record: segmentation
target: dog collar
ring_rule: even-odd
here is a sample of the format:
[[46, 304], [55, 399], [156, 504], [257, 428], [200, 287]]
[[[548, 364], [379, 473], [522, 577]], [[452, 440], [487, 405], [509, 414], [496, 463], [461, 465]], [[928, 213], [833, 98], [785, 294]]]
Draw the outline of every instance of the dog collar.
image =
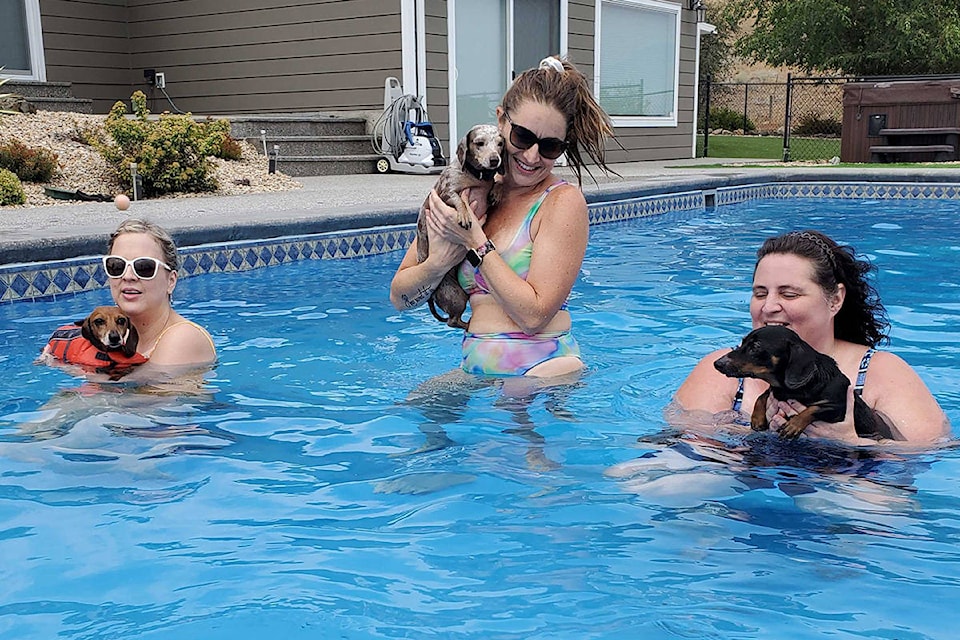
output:
[[483, 169], [475, 167], [469, 164], [464, 164], [464, 169], [466, 171], [477, 179], [483, 181], [493, 181], [499, 169]]

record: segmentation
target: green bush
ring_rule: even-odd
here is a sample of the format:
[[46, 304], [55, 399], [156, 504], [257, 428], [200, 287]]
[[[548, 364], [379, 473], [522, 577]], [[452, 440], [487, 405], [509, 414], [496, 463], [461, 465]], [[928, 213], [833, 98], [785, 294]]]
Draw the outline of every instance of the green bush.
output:
[[[744, 117], [742, 113], [726, 107], [710, 108], [709, 125], [711, 129], [721, 129], [729, 131], [733, 131], [742, 130], [747, 133], [755, 131], [756, 127], [752, 121], [748, 118], [744, 121]], [[700, 122], [700, 128], [703, 128], [703, 122]]]
[[813, 136], [820, 135], [834, 137], [840, 137], [842, 130], [842, 123], [833, 118], [824, 118], [814, 114], [806, 114], [800, 118], [799, 122], [792, 128], [792, 134], [800, 136]]
[[130, 164], [137, 163], [137, 170], [142, 179], [142, 194], [147, 197], [176, 192], [199, 192], [216, 190], [218, 186], [207, 157], [219, 154], [229, 133], [230, 123], [222, 119], [203, 123], [197, 122], [188, 114], [176, 115], [166, 112], [152, 119], [146, 105], [146, 95], [138, 90], [131, 97], [134, 118], [127, 118], [125, 105], [122, 101], [115, 104], [105, 122], [105, 128], [115, 144], [98, 144], [100, 152], [112, 166], [122, 187], [128, 190], [132, 188]]
[[0, 145], [0, 169], [7, 169], [16, 174], [21, 181], [30, 182], [47, 182], [59, 171], [58, 156], [53, 152], [47, 149], [29, 147], [17, 140], [13, 141]]
[[26, 203], [26, 196], [19, 178], [12, 171], [5, 169], [0, 169], [0, 206], [15, 205], [21, 205]]

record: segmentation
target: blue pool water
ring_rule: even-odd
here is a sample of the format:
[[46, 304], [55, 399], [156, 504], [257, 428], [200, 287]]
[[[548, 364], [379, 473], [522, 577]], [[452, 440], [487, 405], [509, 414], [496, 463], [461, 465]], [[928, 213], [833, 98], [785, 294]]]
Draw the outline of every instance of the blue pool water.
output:
[[428, 638], [897, 638], [909, 640], [952, 638], [960, 618], [954, 605], [960, 586], [960, 455], [953, 447], [913, 454], [867, 455], [811, 442], [782, 444], [767, 436], [724, 436], [721, 448], [678, 437], [668, 430], [661, 411], [694, 362], [716, 346], [736, 344], [749, 327], [747, 308], [754, 251], [765, 236], [811, 226], [856, 246], [879, 266], [878, 286], [894, 323], [892, 349], [914, 365], [956, 424], [960, 424], [960, 382], [955, 372], [960, 352], [960, 203], [779, 199], [596, 227], [570, 306], [589, 371], [577, 385], [529, 397], [488, 385], [469, 390], [430, 382], [458, 363], [459, 335], [419, 311], [398, 315], [386, 298], [398, 254], [348, 261], [322, 261], [182, 280], [176, 292], [180, 311], [210, 328], [222, 358], [203, 393], [153, 395], [122, 388], [99, 390], [32, 361], [51, 329], [108, 300], [106, 290], [59, 301], [0, 305], [0, 536], [0, 637], [93, 639]]

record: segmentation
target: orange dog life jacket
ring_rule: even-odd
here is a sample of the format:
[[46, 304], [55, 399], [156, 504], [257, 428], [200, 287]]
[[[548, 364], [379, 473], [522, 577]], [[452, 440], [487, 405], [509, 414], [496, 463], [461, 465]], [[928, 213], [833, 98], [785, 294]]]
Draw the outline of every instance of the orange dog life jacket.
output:
[[49, 353], [57, 359], [69, 364], [73, 364], [93, 368], [103, 373], [126, 368], [145, 363], [149, 359], [138, 353], [128, 357], [121, 351], [104, 352], [98, 349], [87, 339], [81, 335], [81, 327], [74, 324], [60, 326], [53, 333], [48, 341]]

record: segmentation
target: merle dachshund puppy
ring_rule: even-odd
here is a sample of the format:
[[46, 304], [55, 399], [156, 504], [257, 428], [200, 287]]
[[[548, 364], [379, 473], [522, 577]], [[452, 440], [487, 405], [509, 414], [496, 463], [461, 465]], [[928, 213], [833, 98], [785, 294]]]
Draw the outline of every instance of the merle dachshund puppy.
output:
[[[466, 190], [471, 190], [481, 204], [481, 211], [476, 212], [477, 217], [483, 219], [488, 208], [497, 204], [500, 198], [501, 185], [495, 181], [496, 174], [504, 174], [504, 139], [495, 125], [483, 124], [472, 127], [460, 141], [457, 148], [457, 162], [445, 166], [433, 188], [447, 204], [457, 209], [459, 225], [468, 230], [472, 223], [470, 212], [459, 194]], [[434, 317], [454, 328], [467, 329], [467, 324], [462, 318], [469, 298], [457, 282], [457, 267], [453, 267], [443, 278], [428, 300], [428, 305]], [[429, 242], [426, 228], [425, 201], [420, 210], [417, 223], [417, 252], [418, 262], [423, 262], [429, 254]], [[438, 308], [446, 313], [446, 317], [440, 314]]]

